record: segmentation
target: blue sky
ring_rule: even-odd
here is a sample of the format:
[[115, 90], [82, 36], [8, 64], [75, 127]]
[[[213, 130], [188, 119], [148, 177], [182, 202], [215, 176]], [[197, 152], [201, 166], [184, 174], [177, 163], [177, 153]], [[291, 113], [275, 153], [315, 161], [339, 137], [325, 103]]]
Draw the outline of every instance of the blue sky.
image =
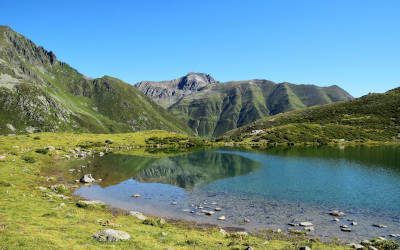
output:
[[192, 71], [209, 73], [220, 81], [251, 79], [268, 79], [278, 82], [311, 83], [323, 86], [337, 84], [356, 96], [372, 92], [382, 92], [400, 85], [400, 1], [338, 0], [299, 0], [295, 1], [279, 0], [213, 0], [117, 1], [30, 1], [0, 0], [0, 24], [8, 25], [40, 45], [55, 52], [59, 59], [68, 63], [84, 74], [93, 77], [111, 75], [132, 83], [142, 80], [157, 80], [172, 79]]

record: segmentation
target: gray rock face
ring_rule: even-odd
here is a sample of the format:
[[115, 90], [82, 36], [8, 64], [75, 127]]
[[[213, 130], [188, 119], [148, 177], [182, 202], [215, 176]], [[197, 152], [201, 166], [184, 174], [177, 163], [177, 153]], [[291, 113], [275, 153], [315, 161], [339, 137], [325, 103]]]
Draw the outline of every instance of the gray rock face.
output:
[[202, 73], [195, 73], [191, 72], [184, 76], [173, 80], [156, 82], [154, 81], [144, 81], [137, 83], [136, 87], [141, 91], [163, 107], [167, 108], [174, 104], [180, 99], [185, 96], [189, 95], [200, 90], [209, 85], [215, 84], [218, 82], [208, 74]]
[[95, 239], [98, 241], [103, 242], [108, 242], [125, 241], [130, 239], [131, 237], [129, 234], [123, 231], [116, 230], [112, 229], [105, 229], [94, 234], [93, 237]]

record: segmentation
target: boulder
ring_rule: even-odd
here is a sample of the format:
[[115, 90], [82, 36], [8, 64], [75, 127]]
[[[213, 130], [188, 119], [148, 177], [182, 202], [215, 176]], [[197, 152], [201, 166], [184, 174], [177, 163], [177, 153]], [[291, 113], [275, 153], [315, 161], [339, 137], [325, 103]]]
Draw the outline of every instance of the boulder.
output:
[[300, 246], [298, 250], [311, 250], [311, 248], [307, 246], [301, 246], [301, 248]]
[[96, 240], [102, 242], [108, 242], [125, 241], [130, 239], [131, 237], [129, 234], [123, 231], [116, 230], [112, 229], [105, 229], [94, 234], [93, 237]]
[[101, 201], [93, 200], [90, 201], [86, 200], [80, 200], [75, 204], [79, 207], [84, 208], [101, 208], [105, 207], [105, 203]]
[[80, 182], [85, 183], [91, 183], [95, 182], [95, 180], [92, 176], [91, 174], [85, 174], [80, 180]]
[[147, 219], [147, 217], [141, 213], [136, 211], [131, 211], [130, 210], [129, 215], [136, 217], [138, 219], [143, 221]]
[[227, 218], [225, 216], [222, 216], [218, 217], [218, 220], [225, 220]]

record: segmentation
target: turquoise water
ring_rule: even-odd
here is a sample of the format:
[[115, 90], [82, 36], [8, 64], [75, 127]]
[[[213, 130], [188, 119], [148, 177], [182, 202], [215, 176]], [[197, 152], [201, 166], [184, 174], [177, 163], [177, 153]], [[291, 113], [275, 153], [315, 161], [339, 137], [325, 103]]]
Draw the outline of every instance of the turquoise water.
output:
[[[338, 237], [346, 239], [361, 239], [373, 236], [382, 236], [394, 233], [400, 233], [400, 149], [393, 147], [350, 147], [345, 149], [333, 148], [310, 148], [276, 149], [263, 152], [230, 150], [224, 149], [200, 151], [181, 155], [159, 158], [112, 154], [94, 159], [82, 171], [91, 173], [97, 178], [103, 178], [102, 182], [98, 184], [79, 188], [75, 193], [85, 198], [102, 200], [113, 206], [176, 219], [183, 219], [203, 223], [212, 223], [224, 226], [242, 227], [249, 230], [269, 228], [279, 228], [286, 229], [289, 222], [306, 220], [314, 222], [316, 229], [312, 234], [321, 238]], [[359, 225], [350, 233], [341, 232], [328, 214], [330, 209], [339, 209], [345, 211], [348, 219], [357, 220]], [[198, 205], [210, 210], [218, 206], [223, 209], [214, 216], [206, 216], [199, 213]], [[372, 227], [373, 223], [386, 224], [388, 228], [380, 229]], [[217, 221], [217, 214], [226, 216], [226, 221]], [[134, 193], [142, 194], [140, 198], [131, 198]], [[249, 219], [250, 223], [243, 223], [245, 218]]]

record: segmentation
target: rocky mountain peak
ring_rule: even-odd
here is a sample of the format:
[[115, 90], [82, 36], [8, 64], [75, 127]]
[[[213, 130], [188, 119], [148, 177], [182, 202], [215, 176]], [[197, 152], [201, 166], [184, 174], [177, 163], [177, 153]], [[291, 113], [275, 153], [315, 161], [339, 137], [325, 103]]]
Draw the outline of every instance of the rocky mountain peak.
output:
[[177, 86], [178, 89], [195, 91], [199, 89], [208, 85], [217, 83], [217, 82], [213, 77], [208, 74], [202, 73], [191, 72], [189, 73], [183, 77], [179, 78], [179, 82]]

